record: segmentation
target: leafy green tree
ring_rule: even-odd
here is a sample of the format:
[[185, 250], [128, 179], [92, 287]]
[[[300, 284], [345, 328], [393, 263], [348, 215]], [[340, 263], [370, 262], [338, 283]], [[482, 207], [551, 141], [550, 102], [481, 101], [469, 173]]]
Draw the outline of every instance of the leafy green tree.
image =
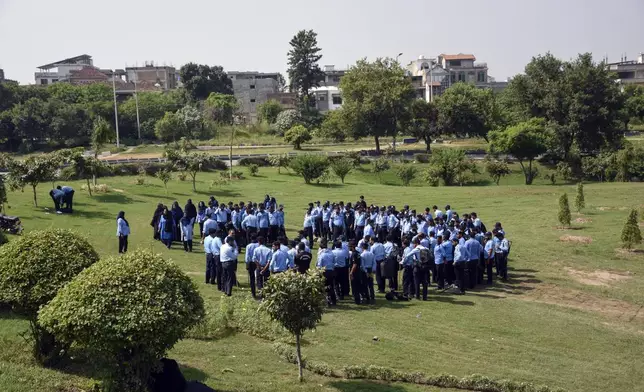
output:
[[218, 124], [230, 125], [234, 124], [235, 116], [241, 106], [234, 95], [223, 94], [219, 93], [211, 93], [205, 101], [206, 112], [207, 110], [211, 119]]
[[561, 224], [566, 227], [569, 227], [571, 222], [571, 214], [567, 194], [563, 193], [559, 199], [559, 206], [558, 219]]
[[371, 162], [371, 167], [372, 165], [371, 171], [377, 175], [379, 180], [379, 183], [382, 183], [382, 173], [391, 169], [391, 165], [388, 159], [384, 157], [381, 157]]
[[264, 311], [274, 320], [278, 322], [296, 338], [296, 353], [299, 372], [298, 381], [303, 382], [303, 370], [304, 366], [301, 353], [301, 336], [307, 330], [314, 329], [321, 318], [325, 308], [326, 298], [323, 274], [319, 269], [302, 274], [292, 271], [274, 275], [265, 286], [263, 293], [264, 298], [260, 307]]
[[438, 111], [435, 103], [431, 102], [427, 102], [421, 99], [412, 100], [409, 110], [409, 117], [407, 121], [407, 133], [412, 136], [424, 142], [426, 146], [426, 152], [430, 154], [430, 145], [432, 141], [432, 138], [437, 138], [440, 134], [440, 130], [438, 126]]
[[291, 158], [288, 154], [284, 153], [285, 154], [272, 155], [268, 155], [268, 159], [271, 165], [278, 168], [278, 174], [282, 174], [280, 172], [281, 168], [289, 169]]
[[296, 125], [288, 130], [284, 135], [284, 140], [288, 143], [293, 145], [295, 150], [301, 150], [301, 145], [311, 140], [312, 137], [309, 131], [302, 125]]
[[325, 139], [329, 139], [335, 142], [344, 142], [349, 133], [344, 122], [344, 116], [341, 108], [339, 109], [327, 112], [321, 125], [317, 132], [317, 136]]
[[437, 180], [441, 178], [446, 186], [458, 184], [463, 185], [469, 177], [470, 173], [476, 173], [476, 165], [472, 160], [467, 158], [465, 151], [458, 149], [447, 148], [434, 151], [431, 156], [428, 170], [425, 174], [425, 179], [432, 185], [437, 185]]
[[618, 151], [615, 158], [614, 164], [617, 180], [627, 182], [631, 181], [635, 177], [640, 178], [644, 178], [644, 148], [640, 146], [635, 146], [630, 143], [626, 143], [623, 149]]
[[166, 195], [168, 194], [167, 185], [167, 184], [172, 178], [172, 171], [168, 168], [164, 168], [156, 172], [155, 176], [163, 183]]
[[[509, 154], [519, 161], [525, 176], [525, 181], [526, 185], [531, 185], [537, 173], [537, 169], [533, 167], [533, 161], [539, 156], [547, 151], [548, 135], [545, 129], [543, 120], [539, 119], [531, 119], [531, 120], [509, 127], [504, 130], [490, 132], [490, 151], [493, 153], [502, 153]], [[527, 161], [527, 166], [524, 162]]]
[[585, 208], [585, 200], [583, 182], [582, 184], [581, 182], [577, 184], [577, 188], [575, 200], [575, 207], [578, 213], [579, 212], [584, 208]]
[[71, 167], [76, 177], [80, 179], [85, 179], [87, 183], [87, 186], [90, 197], [92, 197], [92, 188], [90, 184], [90, 178], [96, 178], [101, 170], [107, 170], [108, 166], [107, 164], [93, 156], [85, 156], [81, 148], [73, 151], [70, 155], [64, 158], [64, 159]]
[[256, 164], [250, 164], [248, 167], [249, 174], [254, 177], [257, 176], [257, 175], [259, 171], [259, 166]]
[[297, 92], [299, 97], [307, 102], [307, 106], [311, 106], [311, 101], [310, 92], [312, 88], [320, 86], [320, 82], [324, 80], [325, 73], [319, 67], [318, 62], [322, 57], [320, 53], [321, 49], [318, 47], [317, 34], [312, 30], [301, 30], [291, 39], [290, 44], [291, 48], [288, 53], [288, 73], [291, 85], [291, 91]]
[[343, 156], [342, 158], [338, 159], [331, 160], [330, 165], [331, 169], [336, 176], [341, 179], [342, 185], [345, 181], [345, 177], [354, 169], [354, 164], [352, 160]]
[[55, 154], [44, 154], [40, 155], [30, 156], [24, 160], [7, 160], [8, 177], [7, 177], [9, 186], [11, 190], [22, 190], [26, 185], [32, 186], [34, 206], [38, 208], [37, 201], [37, 186], [41, 183], [49, 181], [51, 177], [52, 173], [56, 171], [61, 163], [60, 157]]
[[442, 133], [460, 136], [479, 137], [484, 138], [487, 142], [488, 132], [496, 128], [499, 124], [500, 120], [494, 94], [489, 90], [482, 90], [475, 87], [474, 85], [466, 83], [458, 83], [447, 89], [436, 101], [437, 113], [437, 125]]
[[137, 250], [133, 252], [103, 260], [84, 270], [56, 294], [55, 298], [40, 311], [38, 321], [42, 326], [68, 344], [74, 344], [95, 350], [111, 361], [113, 365], [108, 368], [109, 375], [105, 382], [108, 391], [121, 391], [144, 392], [149, 390], [148, 384], [150, 375], [164, 355], [195, 325], [204, 317], [204, 304], [197, 288], [190, 278], [181, 271], [179, 267], [146, 250]]
[[505, 176], [510, 175], [511, 171], [506, 161], [503, 161], [495, 159], [490, 159], [486, 158], [485, 169], [489, 175], [494, 181], [496, 185], [499, 185], [500, 179]]
[[155, 124], [155, 134], [159, 140], [166, 142], [175, 142], [179, 139], [187, 134], [185, 123], [180, 115], [174, 112], [166, 112], [164, 116]]
[[283, 111], [279, 113], [276, 119], [275, 127], [279, 135], [282, 136], [290, 129], [295, 126], [301, 123], [301, 119], [300, 115], [298, 111], [294, 109], [289, 109]]
[[347, 71], [341, 80], [340, 85], [343, 95], [343, 107], [341, 111], [345, 128], [351, 130], [353, 138], [367, 136], [375, 137], [376, 153], [380, 155], [380, 138], [386, 136], [395, 136], [407, 115], [406, 112], [415, 95], [410, 79], [406, 77], [405, 72], [395, 60], [387, 58], [377, 60], [371, 63], [364, 59], [359, 61]]
[[324, 175], [329, 165], [329, 161], [327, 157], [322, 155], [308, 154], [301, 154], [290, 160], [290, 168], [298, 175], [302, 176], [304, 179], [306, 184], [310, 184], [312, 180], [317, 179]]
[[193, 153], [184, 152], [170, 149], [166, 149], [165, 154], [168, 160], [176, 169], [186, 173], [191, 177], [193, 191], [196, 192], [196, 175], [205, 168], [209, 166], [214, 160], [213, 156], [201, 152]]
[[276, 123], [278, 115], [284, 110], [281, 104], [277, 100], [271, 99], [257, 106], [258, 120], [261, 122], [265, 122], [268, 124], [272, 124]]
[[627, 249], [631, 249], [642, 242], [642, 238], [641, 231], [638, 224], [638, 213], [636, 209], [632, 209], [626, 222], [625, 223], [621, 236], [622, 244], [623, 248]]
[[181, 67], [179, 73], [185, 89], [192, 100], [196, 101], [205, 100], [213, 93], [232, 95], [233, 91], [232, 81], [228, 76], [221, 66], [211, 66], [192, 63], [188, 63]]
[[61, 343], [58, 337], [42, 328], [37, 319], [39, 309], [51, 301], [61, 289], [83, 270], [99, 260], [99, 255], [85, 238], [69, 230], [57, 229], [50, 229], [42, 231], [31, 231], [3, 246], [0, 255], [0, 303], [10, 304], [14, 311], [27, 317], [30, 325], [30, 336], [33, 342], [33, 355], [41, 363], [50, 364], [59, 359], [61, 353], [67, 346]]
[[411, 182], [417, 175], [417, 171], [416, 167], [411, 164], [402, 164], [396, 168], [396, 174], [401, 180], [404, 186], [409, 186]]
[[100, 150], [104, 147], [104, 145], [112, 141], [115, 134], [114, 130], [108, 122], [104, 118], [100, 117], [94, 120], [91, 140], [91, 144], [94, 151], [94, 157], [97, 158], [101, 152]]

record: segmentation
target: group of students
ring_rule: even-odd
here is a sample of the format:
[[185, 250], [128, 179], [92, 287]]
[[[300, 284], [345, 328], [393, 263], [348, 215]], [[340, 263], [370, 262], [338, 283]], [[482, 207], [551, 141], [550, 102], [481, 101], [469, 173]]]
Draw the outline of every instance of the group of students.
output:
[[68, 213], [73, 213], [73, 199], [75, 191], [72, 187], [68, 186], [63, 186], [59, 185], [48, 193], [52, 199], [54, 203], [54, 207], [57, 214]]

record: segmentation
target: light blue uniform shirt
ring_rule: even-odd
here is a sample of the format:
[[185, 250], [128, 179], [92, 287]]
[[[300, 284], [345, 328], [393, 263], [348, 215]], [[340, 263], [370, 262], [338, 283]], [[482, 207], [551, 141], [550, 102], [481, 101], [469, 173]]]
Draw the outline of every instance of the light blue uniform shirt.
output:
[[401, 264], [406, 267], [414, 266], [413, 265], [417, 257], [418, 252], [414, 252], [416, 248], [412, 248], [412, 246], [408, 246], [410, 247], [405, 248], [403, 252], [402, 262]]
[[371, 225], [366, 225], [364, 229], [364, 234], [363, 238], [367, 236], [368, 234], [371, 238], [372, 237], [376, 234], [375, 233]]
[[310, 214], [306, 214], [304, 218], [303, 225], [304, 228], [311, 227], [313, 226], [313, 216]]
[[456, 246], [454, 253], [454, 262], [457, 263], [461, 263], [469, 261], [469, 253], [466, 246], [460, 244]]
[[438, 245], [434, 247], [434, 258], [435, 264], [439, 265], [444, 263], [444, 250], [442, 246]]
[[316, 266], [319, 268], [323, 268], [326, 271], [330, 271], [334, 269], [335, 265], [335, 256], [333, 252], [327, 249], [323, 249], [322, 251], [318, 253]]
[[269, 217], [267, 212], [266, 211], [262, 212], [261, 211], [257, 213], [258, 227], [261, 228], [268, 228], [269, 226]]
[[220, 255], [220, 251], [223, 244], [220, 238], [218, 237], [214, 237], [214, 238], [210, 243], [210, 247], [209, 249], [211, 254], [216, 255]]
[[446, 262], [451, 261], [453, 261], [453, 246], [450, 241], [445, 241], [440, 245], [443, 249], [443, 255]]
[[363, 213], [356, 214], [355, 217], [355, 226], [365, 226], [366, 224], [366, 213], [362, 212]]
[[210, 218], [204, 222], [203, 229], [203, 233], [201, 233], [205, 236], [209, 235], [209, 230], [212, 229], [218, 229], [217, 221]]
[[345, 227], [344, 222], [344, 215], [342, 212], [338, 213], [335, 212], [331, 214], [331, 218], [330, 223], [332, 223], [332, 225], [330, 225], [330, 228], [337, 227]]
[[465, 242], [465, 247], [467, 248], [469, 257], [469, 261], [474, 260], [478, 260], [480, 254], [482, 250], [482, 246], [475, 238], [471, 238], [466, 241]]
[[285, 224], [285, 216], [283, 211], [277, 211], [276, 214], [277, 214], [278, 222], [278, 226], [283, 227]]
[[390, 231], [391, 230], [397, 228], [399, 224], [399, 219], [392, 214], [388, 218], [387, 224]]
[[287, 270], [289, 263], [288, 253], [281, 250], [277, 250], [276, 252], [273, 252], [270, 263], [269, 268], [272, 273], [278, 272], [283, 272]]
[[392, 251], [394, 246], [392, 242], [387, 241], [383, 246], [385, 257], [389, 257]]
[[337, 249], [337, 248], [332, 251], [332, 253], [334, 257], [334, 266], [337, 268], [341, 268], [346, 267], [347, 263], [347, 260], [349, 256], [349, 252], [343, 249]]
[[254, 251], [259, 245], [258, 243], [254, 242], [246, 246], [245, 251], [245, 263], [248, 264], [253, 261], [253, 257]]
[[231, 216], [231, 221], [233, 225], [236, 229], [239, 229], [241, 224], [241, 213], [237, 211], [232, 211]]
[[453, 213], [451, 209], [450, 209], [448, 210], [447, 210], [445, 214], [446, 214], [447, 221], [450, 221], [452, 219]]
[[375, 242], [370, 248], [370, 250], [374, 255], [376, 262], [378, 262], [384, 260], [385, 256], [385, 252], [384, 247], [381, 243]]
[[[229, 244], [223, 244], [225, 245], [221, 246], [220, 253], [220, 263], [236, 261], [237, 260], [238, 252], [236, 248], [236, 247], [228, 245]], [[215, 242], [214, 240], [213, 243]]]
[[380, 214], [376, 217], [375, 222], [378, 227], [385, 226], [386, 226], [387, 220], [387, 216], [383, 214], [381, 216]]
[[376, 264], [375, 257], [372, 252], [368, 251], [369, 250], [365, 250], [360, 254], [361, 260], [361, 267], [363, 271], [367, 272], [369, 268], [373, 272], [375, 268]]
[[253, 261], [258, 263], [261, 267], [265, 267], [268, 262], [270, 262], [271, 256], [272, 254], [272, 250], [264, 245], [259, 245], [254, 249], [253, 254]]
[[216, 219], [218, 223], [226, 223], [228, 218], [228, 211], [224, 208], [218, 208], [216, 212]]
[[245, 217], [242, 221], [241, 225], [243, 229], [252, 228], [257, 228], [257, 218], [255, 215], [251, 214]]
[[268, 213], [269, 225], [272, 226], [279, 226], [279, 215], [276, 210], [275, 211], [271, 213], [271, 212]]
[[323, 222], [328, 222], [330, 219], [331, 215], [333, 211], [331, 208], [326, 208], [322, 210], [322, 216]]
[[117, 221], [117, 236], [122, 235], [127, 237], [130, 233], [130, 229], [129, 227], [122, 218], [118, 218]]
[[207, 254], [211, 254], [210, 245], [214, 238], [209, 235], [205, 237], [203, 247], [205, 253]]
[[[484, 250], [485, 250], [485, 259], [493, 259], [494, 257], [494, 242], [491, 240], [486, 242]], [[491, 250], [491, 254], [490, 256], [490, 252]]]

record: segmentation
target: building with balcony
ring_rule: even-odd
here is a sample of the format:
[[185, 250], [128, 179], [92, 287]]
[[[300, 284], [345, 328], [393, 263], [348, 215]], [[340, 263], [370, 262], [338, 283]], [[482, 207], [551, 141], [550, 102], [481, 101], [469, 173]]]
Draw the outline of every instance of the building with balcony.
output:
[[75, 57], [69, 58], [37, 67], [39, 71], [34, 74], [35, 82], [36, 85], [46, 85], [63, 81], [68, 81], [73, 71], [79, 71], [85, 68], [94, 68], [92, 57], [85, 54]]
[[175, 68], [171, 66], [157, 66], [152, 62], [148, 62], [142, 67], [125, 67], [125, 77], [128, 82], [144, 85], [155, 86], [158, 90], [165, 91], [177, 88], [178, 74]]
[[322, 86], [311, 89], [311, 94], [315, 97], [316, 107], [319, 112], [323, 113], [339, 109], [342, 105], [342, 97], [340, 89], [336, 86]]
[[257, 107], [268, 100], [270, 96], [279, 93], [279, 73], [265, 73], [253, 71], [240, 72], [236, 71], [226, 72], [232, 81], [234, 94], [240, 105], [240, 110], [245, 117], [246, 122], [252, 123], [257, 122]]
[[644, 86], [644, 53], [640, 53], [637, 59], [629, 61], [624, 57], [621, 62], [607, 64], [609, 70], [617, 74], [618, 82], [623, 85], [627, 85], [631, 84]]
[[340, 80], [346, 72], [346, 70], [340, 69], [336, 69], [334, 65], [325, 65], [323, 68], [325, 74], [325, 78], [320, 84], [323, 86], [339, 86]]

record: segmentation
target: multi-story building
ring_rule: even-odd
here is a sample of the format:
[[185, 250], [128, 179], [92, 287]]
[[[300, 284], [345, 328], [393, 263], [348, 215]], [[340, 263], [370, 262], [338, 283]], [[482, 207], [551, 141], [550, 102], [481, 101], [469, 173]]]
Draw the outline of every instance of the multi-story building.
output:
[[311, 94], [315, 97], [316, 107], [319, 112], [323, 113], [334, 110], [339, 109], [342, 105], [342, 97], [340, 89], [336, 86], [322, 86], [311, 89]]
[[142, 67], [125, 67], [125, 77], [128, 82], [140, 84], [144, 86], [148, 85], [155, 86], [160, 90], [165, 91], [175, 89], [177, 85], [178, 74], [175, 68], [171, 66], [155, 66], [153, 62], [149, 62]]
[[637, 60], [628, 61], [625, 56], [620, 62], [608, 64], [609, 70], [617, 74], [619, 83], [626, 85], [631, 84], [640, 85], [644, 85], [644, 53], [640, 53]]
[[79, 71], [87, 67], [96, 69], [93, 65], [93, 61], [91, 56], [85, 54], [75, 57], [69, 58], [52, 63], [36, 67], [40, 70], [34, 74], [35, 78], [35, 83], [38, 85], [46, 85], [62, 81], [68, 81], [73, 71]]
[[264, 73], [252, 71], [245, 72], [231, 71], [227, 74], [232, 81], [234, 94], [240, 104], [240, 111], [244, 114], [246, 122], [257, 122], [257, 107], [268, 100], [270, 96], [279, 92], [279, 73]]
[[339, 69], [335, 69], [335, 65], [325, 65], [323, 69], [325, 74], [325, 78], [321, 85], [326, 86], [339, 86], [340, 80], [346, 72], [346, 70]]

